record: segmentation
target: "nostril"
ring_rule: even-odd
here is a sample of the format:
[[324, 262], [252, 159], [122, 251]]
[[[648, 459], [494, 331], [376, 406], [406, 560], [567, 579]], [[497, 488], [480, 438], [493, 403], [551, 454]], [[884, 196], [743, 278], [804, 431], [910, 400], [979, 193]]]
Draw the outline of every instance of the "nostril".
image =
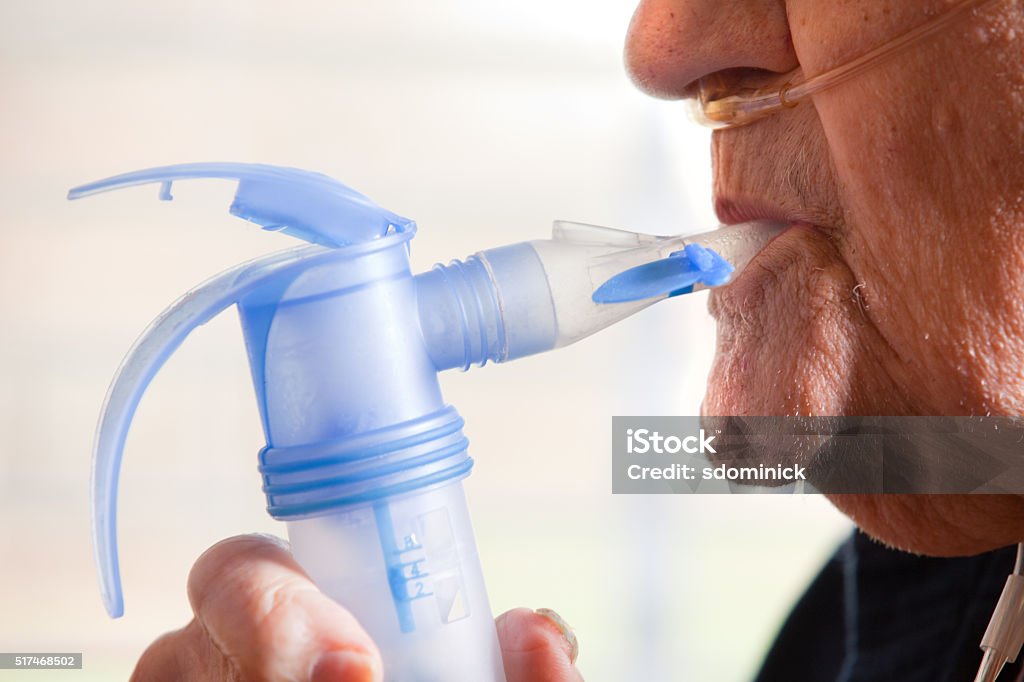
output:
[[650, 95], [667, 99], [695, 97], [698, 81], [712, 74], [722, 74], [725, 81], [755, 87], [765, 74], [786, 73], [797, 67], [785, 5], [777, 0], [762, 0], [742, 2], [723, 2], [719, 0], [642, 0], [634, 13], [626, 39], [624, 55], [626, 68], [635, 84]]

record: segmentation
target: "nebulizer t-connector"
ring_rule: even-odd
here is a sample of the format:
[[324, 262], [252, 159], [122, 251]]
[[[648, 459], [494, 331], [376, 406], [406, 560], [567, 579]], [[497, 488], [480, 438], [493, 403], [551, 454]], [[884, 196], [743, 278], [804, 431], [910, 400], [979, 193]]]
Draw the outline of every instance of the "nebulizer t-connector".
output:
[[415, 276], [411, 275], [408, 246], [416, 231], [414, 222], [380, 208], [366, 197], [328, 177], [299, 170], [249, 164], [190, 164], [130, 173], [73, 189], [70, 198], [143, 183], [160, 183], [162, 199], [170, 199], [171, 182], [195, 178], [223, 178], [239, 182], [230, 212], [269, 229], [279, 230], [311, 243], [232, 268], [189, 292], [157, 318], [130, 350], [110, 387], [95, 441], [92, 486], [93, 536], [104, 601], [112, 617], [124, 613], [115, 536], [117, 483], [126, 436], [137, 406], [149, 382], [190, 331], [233, 304], [238, 308], [267, 445], [258, 455], [269, 514], [287, 523], [293, 555], [320, 588], [352, 611], [382, 651], [387, 681], [486, 682], [505, 678], [461, 481], [472, 468], [460, 415], [442, 399], [438, 371], [504, 361], [567, 345], [667, 297], [723, 283], [782, 229], [781, 225], [751, 222], [691, 238], [666, 238], [572, 223], [557, 223], [552, 238], [490, 249]]

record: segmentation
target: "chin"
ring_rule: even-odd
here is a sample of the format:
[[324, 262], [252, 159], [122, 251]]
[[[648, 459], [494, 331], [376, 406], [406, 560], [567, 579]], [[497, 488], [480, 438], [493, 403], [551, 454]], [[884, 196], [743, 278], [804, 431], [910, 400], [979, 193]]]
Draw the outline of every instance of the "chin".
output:
[[1024, 524], [1024, 497], [1012, 495], [831, 495], [830, 499], [836, 507], [851, 518], [861, 530], [882, 543], [896, 549], [919, 554], [941, 557], [968, 556], [1015, 544], [1024, 540], [1021, 529]]
[[[828, 243], [810, 230], [791, 230], [777, 239], [735, 283], [712, 292], [710, 307], [718, 322], [718, 346], [701, 412], [713, 416], [802, 415], [908, 415], [933, 413], [898, 387], [912, 383], [893, 379], [904, 364], [862, 313], [850, 293], [857, 282]], [[870, 536], [891, 547], [918, 554], [948, 557], [976, 554], [1024, 541], [1024, 496], [1003, 495], [830, 495], [831, 502]]]

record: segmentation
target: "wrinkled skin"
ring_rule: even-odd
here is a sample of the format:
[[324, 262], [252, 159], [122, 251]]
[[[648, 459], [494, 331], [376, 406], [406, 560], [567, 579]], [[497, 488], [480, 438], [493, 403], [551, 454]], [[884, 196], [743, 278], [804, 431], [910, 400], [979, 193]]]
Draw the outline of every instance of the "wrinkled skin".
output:
[[[746, 127], [715, 132], [712, 153], [716, 210], [725, 224], [766, 217], [794, 222], [732, 285], [714, 291], [709, 304], [719, 327], [717, 353], [703, 409], [709, 415], [1024, 415], [1024, 6], [1013, 0], [1000, 0], [900, 56], [798, 106]], [[814, 75], [867, 51], [950, 6], [947, 0], [644, 0], [635, 12], [625, 54], [634, 81], [651, 94], [672, 99], [691, 95], [697, 79], [713, 73], [740, 84], [757, 85], [797, 67]], [[940, 556], [974, 553], [1024, 540], [1024, 499], [1013, 496], [836, 496], [832, 501], [868, 533], [896, 547]]]

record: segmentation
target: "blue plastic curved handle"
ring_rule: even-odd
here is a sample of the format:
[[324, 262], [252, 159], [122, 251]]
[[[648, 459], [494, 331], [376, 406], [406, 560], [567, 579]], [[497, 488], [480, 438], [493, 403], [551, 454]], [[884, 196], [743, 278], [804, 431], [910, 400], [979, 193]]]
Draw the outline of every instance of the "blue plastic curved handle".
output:
[[68, 198], [75, 199], [106, 191], [143, 184], [161, 183], [160, 200], [171, 200], [171, 183], [186, 179], [211, 178], [238, 180], [239, 184], [230, 210], [232, 214], [260, 225], [267, 230], [281, 231], [308, 242], [335, 247], [372, 240], [385, 235], [392, 226], [402, 227], [411, 225], [412, 221], [383, 209], [364, 195], [326, 175], [298, 169], [259, 164], [211, 162], [165, 166], [131, 172], [77, 187], [69, 191]]
[[108, 613], [113, 617], [123, 616], [124, 608], [118, 557], [116, 523], [118, 480], [127, 433], [139, 402], [148, 385], [167, 359], [195, 327], [210, 320], [225, 308], [275, 281], [292, 277], [308, 267], [347, 257], [344, 250], [325, 249], [318, 246], [306, 246], [266, 256], [223, 272], [186, 294], [166, 309], [141, 335], [120, 366], [107, 393], [94, 445], [92, 480], [92, 532], [102, 595]]
[[379, 207], [367, 197], [326, 175], [296, 169], [257, 164], [225, 163], [197, 163], [160, 167], [123, 174], [74, 188], [67, 193], [70, 200], [105, 191], [148, 183], [161, 183], [160, 199], [169, 200], [172, 182], [185, 179], [216, 178], [238, 180], [238, 186], [230, 213], [273, 230], [279, 230], [318, 246], [308, 246], [267, 256], [224, 272], [196, 288], [168, 307], [141, 335], [120, 366], [109, 388], [94, 443], [92, 486], [92, 519], [93, 539], [103, 598], [108, 612], [116, 618], [124, 613], [119, 567], [116, 532], [116, 506], [119, 472], [127, 433], [141, 397], [157, 372], [190, 332], [235, 302], [255, 295], [258, 288], [285, 281], [309, 266], [350, 257], [341, 246], [370, 241], [387, 235], [392, 229], [416, 230], [413, 222]]

